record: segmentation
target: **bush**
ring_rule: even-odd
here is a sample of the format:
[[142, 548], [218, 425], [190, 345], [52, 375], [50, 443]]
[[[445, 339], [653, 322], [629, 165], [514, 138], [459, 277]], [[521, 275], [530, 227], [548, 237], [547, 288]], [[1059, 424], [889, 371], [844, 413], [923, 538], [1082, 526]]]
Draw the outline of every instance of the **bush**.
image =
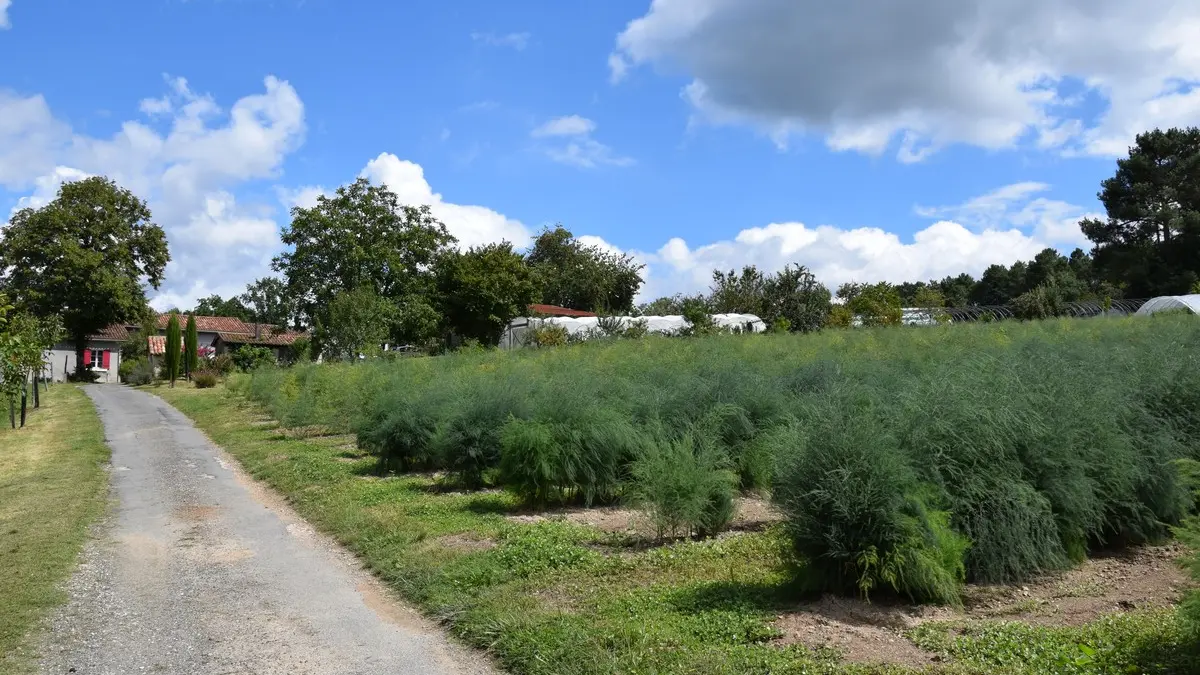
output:
[[772, 498], [787, 516], [786, 529], [810, 587], [856, 593], [893, 592], [924, 600], [954, 602], [962, 579], [1007, 583], [1069, 566], [1094, 551], [1161, 539], [1197, 508], [1174, 466], [1182, 459], [1200, 460], [1200, 324], [1192, 317], [1165, 316], [961, 324], [909, 330], [878, 329], [726, 338], [611, 340], [544, 350], [461, 352], [439, 357], [260, 369], [229, 386], [261, 402], [287, 426], [320, 425], [342, 433], [354, 432], [386, 470], [447, 470], [468, 485], [500, 484], [530, 504], [638, 501], [653, 512], [664, 533], [712, 533], [724, 525], [723, 506], [735, 487], [755, 491], [773, 485]]
[[196, 388], [203, 389], [212, 388], [216, 386], [219, 380], [217, 373], [211, 370], [201, 370], [193, 374], [193, 381]]
[[265, 366], [277, 364], [273, 350], [265, 347], [257, 347], [249, 345], [244, 345], [233, 351], [231, 357], [236, 367], [243, 372], [251, 372]]
[[693, 433], [674, 438], [661, 438], [646, 448], [643, 455], [633, 465], [633, 498], [647, 509], [660, 537], [679, 534], [705, 536], [715, 535], [726, 528], [734, 516], [733, 496], [736, 478], [728, 468], [728, 458], [703, 438]]
[[155, 374], [153, 366], [145, 359], [138, 358], [129, 360], [122, 361], [119, 370], [120, 377], [123, 382], [134, 386], [140, 386], [152, 383], [155, 379]]
[[229, 353], [224, 353], [215, 356], [209, 360], [207, 369], [212, 371], [221, 376], [226, 376], [233, 372], [236, 366], [233, 358]]

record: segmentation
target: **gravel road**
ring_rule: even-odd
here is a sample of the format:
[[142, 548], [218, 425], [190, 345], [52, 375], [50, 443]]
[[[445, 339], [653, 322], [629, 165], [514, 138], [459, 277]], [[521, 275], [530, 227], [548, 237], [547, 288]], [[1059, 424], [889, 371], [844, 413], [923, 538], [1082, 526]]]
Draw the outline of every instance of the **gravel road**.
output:
[[70, 599], [56, 614], [42, 649], [42, 672], [83, 674], [182, 673], [191, 675], [336, 673], [341, 674], [470, 674], [491, 672], [490, 666], [480, 655], [449, 642], [439, 629], [389, 597], [385, 589], [344, 551], [308, 526], [276, 496], [242, 474], [234, 462], [191, 425], [187, 418], [157, 397], [117, 385], [96, 385], [86, 387], [102, 418], [112, 454], [112, 513], [85, 549], [81, 567], [68, 584]]

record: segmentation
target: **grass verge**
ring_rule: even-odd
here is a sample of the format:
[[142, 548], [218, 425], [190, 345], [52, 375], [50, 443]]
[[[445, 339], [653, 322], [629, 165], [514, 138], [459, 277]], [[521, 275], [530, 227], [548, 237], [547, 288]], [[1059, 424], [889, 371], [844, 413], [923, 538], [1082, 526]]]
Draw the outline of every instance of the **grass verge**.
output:
[[31, 414], [27, 427], [18, 431], [0, 427], [0, 673], [23, 673], [33, 670], [35, 657], [35, 629], [50, 609], [67, 599], [61, 583], [74, 568], [90, 524], [105, 511], [107, 476], [103, 464], [110, 458], [101, 423], [87, 395], [75, 385], [59, 384], [42, 395], [42, 407]]
[[777, 529], [649, 548], [633, 547], [621, 536], [565, 521], [517, 522], [507, 517], [520, 508], [514, 496], [504, 492], [443, 493], [428, 476], [410, 475], [381, 478], [374, 474], [375, 458], [362, 455], [346, 436], [300, 438], [277, 427], [258, 406], [221, 389], [203, 390], [183, 387], [153, 391], [181, 410], [253, 475], [285, 495], [303, 517], [341, 541], [407, 600], [444, 622], [466, 642], [489, 650], [512, 672], [537, 674], [686, 673], [907, 673], [915, 667], [954, 673], [1185, 672], [1187, 635], [1173, 611], [1135, 613], [1078, 627], [1022, 629], [1019, 624], [975, 623], [966, 626], [934, 625], [895, 639], [923, 649], [924, 663], [869, 665], [844, 662], [839, 651], [788, 643], [777, 626], [778, 617], [798, 606], [786, 537]]

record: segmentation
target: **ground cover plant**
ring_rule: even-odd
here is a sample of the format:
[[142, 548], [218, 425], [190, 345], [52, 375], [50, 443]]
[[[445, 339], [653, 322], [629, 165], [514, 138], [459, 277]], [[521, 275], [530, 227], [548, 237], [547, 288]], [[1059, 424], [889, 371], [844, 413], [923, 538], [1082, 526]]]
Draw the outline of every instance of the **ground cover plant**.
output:
[[[443, 621], [460, 638], [495, 655], [513, 673], [911, 673], [926, 667], [944, 673], [1195, 673], [1197, 643], [1182, 617], [1167, 606], [1182, 575], [1160, 548], [1146, 561], [1099, 560], [1086, 562], [1068, 576], [1011, 588], [1011, 597], [997, 606], [993, 587], [967, 587], [967, 610], [941, 609], [911, 631], [889, 618], [888, 613], [920, 616], [920, 607], [895, 605], [876, 595], [872, 603], [846, 599], [858, 611], [881, 613], [880, 619], [852, 620], [808, 599], [797, 583], [793, 545], [784, 525], [704, 539], [682, 538], [656, 546], [574, 520], [569, 513], [613, 512], [611, 507], [547, 511], [526, 509], [515, 491], [491, 489], [478, 491], [449, 490], [428, 473], [378, 475], [376, 458], [355, 447], [353, 437], [314, 427], [282, 428], [260, 405], [223, 389], [160, 388], [154, 391], [175, 405], [254, 475], [285, 495], [301, 515], [354, 551], [370, 569], [427, 614]], [[1157, 566], [1164, 598], [1141, 592], [1092, 598], [1119, 579], [1144, 579]], [[1058, 603], [1088, 603], [1095, 609], [1069, 625], [1032, 627], [1012, 620], [1055, 621]], [[1141, 609], [1102, 619], [1128, 596]], [[846, 640], [826, 645], [830, 633]], [[802, 626], [816, 627], [817, 636], [808, 635]], [[798, 631], [788, 621], [805, 621]]]
[[0, 673], [22, 673], [34, 671], [34, 629], [50, 609], [67, 598], [60, 584], [73, 568], [87, 533], [87, 527], [104, 511], [107, 480], [104, 465], [109, 455], [100, 421], [86, 395], [74, 385], [54, 385], [42, 395], [43, 404], [23, 430], [0, 429], [0, 571]]
[[[1077, 564], [1091, 551], [1162, 540], [1194, 507], [1172, 461], [1196, 456], [1200, 437], [1200, 321], [1180, 316], [826, 332], [815, 336], [773, 335], [622, 341], [511, 353], [486, 352], [422, 359], [259, 371], [234, 385], [288, 424], [356, 433], [359, 445], [378, 456], [381, 470], [445, 470], [467, 489], [500, 484], [531, 506], [557, 502], [601, 503], [638, 499], [663, 515], [668, 529], [710, 533], [720, 529], [721, 477], [733, 473], [741, 489], [773, 488], [773, 498], [787, 517], [786, 528], [814, 589], [866, 594], [882, 590], [921, 600], [955, 603], [963, 581], [1010, 582]], [[673, 494], [683, 484], [712, 492], [714, 515], [682, 504], [702, 497]], [[688, 446], [699, 463], [654, 458], [678, 446]], [[693, 474], [677, 482], [662, 475], [667, 471]], [[683, 511], [695, 512], [689, 522], [674, 522]], [[637, 471], [656, 461], [661, 469]]]

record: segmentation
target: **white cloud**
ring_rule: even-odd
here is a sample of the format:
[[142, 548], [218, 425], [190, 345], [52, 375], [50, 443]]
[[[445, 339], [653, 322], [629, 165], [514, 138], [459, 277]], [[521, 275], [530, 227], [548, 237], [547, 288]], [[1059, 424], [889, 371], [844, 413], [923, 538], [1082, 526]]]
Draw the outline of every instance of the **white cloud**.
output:
[[249, 281], [268, 272], [270, 257], [279, 249], [278, 229], [269, 209], [259, 205], [240, 205], [231, 191], [249, 181], [277, 177], [285, 157], [301, 143], [305, 132], [304, 105], [290, 84], [269, 76], [264, 82], [265, 92], [243, 97], [225, 114], [212, 97], [195, 94], [183, 78], [168, 79], [169, 92], [162, 98], [144, 100], [139, 107], [152, 121], [127, 120], [112, 137], [99, 138], [73, 133], [68, 125], [54, 119], [41, 96], [22, 98], [0, 94], [0, 184], [12, 191], [34, 190], [20, 200], [19, 205], [38, 205], [49, 200], [60, 183], [90, 175], [106, 175], [148, 201], [155, 221], [165, 228], [173, 256], [156, 306], [189, 298], [190, 290], [220, 288], [239, 293]]
[[0, 29], [8, 29], [11, 25], [8, 15], [8, 10], [11, 5], [11, 0], [0, 0]]
[[542, 151], [553, 161], [581, 168], [595, 168], [602, 165], [622, 167], [630, 166], [636, 163], [632, 158], [619, 155], [608, 146], [592, 138], [591, 134], [596, 129], [596, 125], [592, 120], [576, 115], [571, 115], [552, 119], [537, 127], [530, 133], [533, 139], [569, 139], [559, 144], [542, 146]]
[[514, 49], [518, 51], [523, 51], [528, 45], [531, 35], [527, 32], [516, 32], [504, 34], [498, 34], [491, 32], [473, 32], [471, 35], [472, 40], [488, 46], [497, 47], [505, 47]]
[[76, 181], [88, 178], [89, 174], [70, 167], [58, 166], [51, 173], [34, 180], [34, 192], [18, 199], [14, 212], [21, 209], [28, 208], [37, 209], [51, 202], [56, 196], [59, 189], [63, 183]]
[[1088, 218], [1103, 218], [1104, 214], [1088, 211], [1082, 206], [1038, 196], [1051, 188], [1048, 184], [1035, 182], [1023, 182], [1002, 187], [981, 196], [973, 198], [959, 205], [934, 207], [916, 207], [917, 214], [928, 218], [950, 218], [976, 231], [1005, 227], [1014, 227], [1031, 232], [1041, 240], [1057, 245], [1087, 246], [1088, 241], [1078, 226], [1081, 219]]
[[531, 132], [531, 136], [535, 138], [566, 136], [574, 136], [587, 135], [596, 129], [596, 125], [592, 120], [576, 115], [570, 115], [549, 120]]
[[[618, 82], [644, 63], [692, 77], [684, 92], [698, 119], [720, 124], [750, 124], [783, 146], [795, 133], [821, 133], [831, 149], [878, 154], [895, 144], [898, 159], [916, 162], [949, 143], [966, 143], [988, 148], [1007, 148], [1031, 138], [1038, 147], [1105, 156], [1123, 154], [1135, 134], [1153, 126], [1190, 125], [1200, 114], [1200, 42], [1200, 4], [1190, 0], [1147, 0], [1138, 4], [1114, 0], [917, 0], [905, 3], [852, 0], [836, 3], [798, 2], [794, 0], [653, 0], [647, 14], [628, 23], [609, 59], [611, 77]], [[1081, 96], [1065, 97], [1062, 92], [1078, 85], [1109, 103], [1096, 122]]]

